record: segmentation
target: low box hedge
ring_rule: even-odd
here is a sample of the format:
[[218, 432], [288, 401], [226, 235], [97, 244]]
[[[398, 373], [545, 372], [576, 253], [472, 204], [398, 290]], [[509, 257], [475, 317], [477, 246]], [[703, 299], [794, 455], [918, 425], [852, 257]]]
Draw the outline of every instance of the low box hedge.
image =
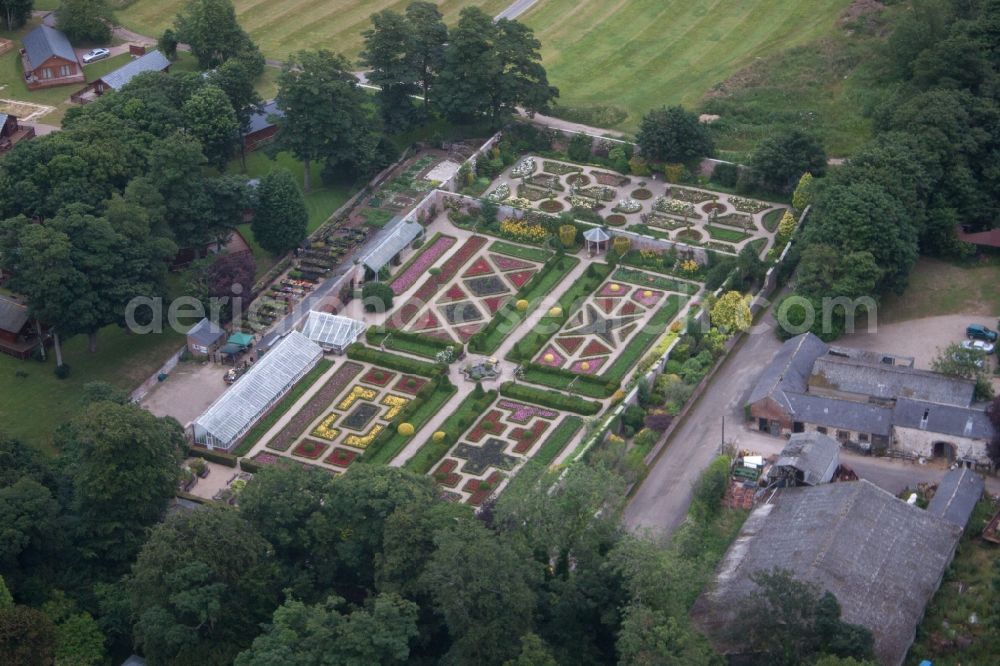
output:
[[188, 453], [192, 456], [199, 457], [209, 461], [229, 467], [236, 468], [238, 461], [237, 456], [224, 452], [212, 450], [198, 446], [193, 446]]
[[417, 433], [451, 398], [459, 389], [449, 382], [443, 381], [435, 387], [433, 391], [426, 399], [420, 398], [415, 399], [403, 409], [394, 421], [372, 442], [358, 462], [369, 464], [389, 464], [413, 438], [400, 435], [397, 430], [398, 425], [405, 422], [411, 423]]
[[572, 412], [584, 415], [596, 415], [601, 409], [601, 403], [586, 400], [577, 396], [550, 391], [512, 382], [506, 382], [500, 386], [500, 394], [505, 397], [559, 410]]
[[463, 346], [459, 343], [446, 341], [435, 337], [413, 332], [398, 330], [392, 330], [379, 326], [371, 326], [366, 332], [366, 341], [373, 346], [384, 346], [388, 349], [414, 354], [434, 360], [438, 353], [450, 347], [454, 349], [456, 357], [462, 353]]
[[366, 346], [362, 343], [355, 343], [347, 348], [347, 357], [353, 360], [369, 363], [390, 369], [431, 378], [447, 374], [447, 366], [443, 364], [430, 363], [385, 352]]
[[404, 468], [419, 474], [427, 474], [445, 456], [452, 446], [460, 437], [489, 407], [497, 397], [497, 391], [491, 390], [477, 396], [475, 392], [471, 393], [467, 396], [448, 420], [445, 427], [446, 437], [440, 442], [433, 442], [433, 432], [413, 457], [404, 464]]

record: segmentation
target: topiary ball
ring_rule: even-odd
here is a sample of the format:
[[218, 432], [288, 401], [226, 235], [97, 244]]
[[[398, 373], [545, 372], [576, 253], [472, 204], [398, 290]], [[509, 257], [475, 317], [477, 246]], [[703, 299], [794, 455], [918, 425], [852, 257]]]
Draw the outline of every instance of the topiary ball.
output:
[[543, 360], [544, 360], [549, 363], [554, 362], [555, 358], [553, 354], [552, 353], [548, 353], [544, 355]]
[[443, 431], [436, 431], [432, 436], [432, 440], [437, 443], [443, 442], [447, 434]]
[[553, 306], [549, 311], [549, 316], [555, 318], [561, 316], [563, 311], [561, 307], [557, 306]]
[[610, 291], [614, 292], [618, 292], [621, 290], [621, 286], [618, 284], [614, 284], [610, 285]]
[[583, 363], [582, 361], [581, 366], [580, 366], [582, 370], [586, 371], [590, 369], [590, 363], [585, 361]]
[[525, 299], [521, 299], [516, 302], [516, 307], [518, 311], [523, 312], [527, 310], [529, 306], [529, 302]]
[[401, 436], [408, 437], [413, 435], [415, 431], [414, 426], [409, 423], [403, 423], [398, 426], [397, 431]]
[[646, 290], [643, 292], [643, 296], [647, 298], [649, 298], [653, 296], [653, 292], [650, 290]]

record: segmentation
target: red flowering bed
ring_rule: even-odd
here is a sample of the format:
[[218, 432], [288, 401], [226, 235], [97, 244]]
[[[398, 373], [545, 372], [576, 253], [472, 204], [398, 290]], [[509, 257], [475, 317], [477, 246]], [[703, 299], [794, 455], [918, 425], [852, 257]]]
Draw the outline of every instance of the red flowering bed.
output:
[[530, 430], [519, 427], [515, 428], [509, 436], [517, 442], [513, 448], [513, 452], [517, 454], [525, 454], [548, 428], [550, 423], [543, 420], [537, 420]]
[[625, 316], [639, 313], [641, 309], [634, 301], [629, 301], [624, 303], [619, 311], [619, 315]]
[[573, 354], [578, 348], [585, 338], [579, 337], [562, 337], [555, 340], [556, 344], [569, 354]]
[[533, 264], [516, 258], [495, 254], [491, 254], [490, 256], [495, 265], [499, 268], [501, 272], [506, 272], [518, 270], [522, 270], [534, 268]]
[[467, 300], [469, 297], [461, 287], [458, 284], [454, 284], [446, 290], [440, 302], [449, 302]]
[[357, 458], [358, 453], [348, 449], [337, 447], [332, 452], [323, 462], [342, 468], [346, 468]]
[[611, 349], [600, 342], [596, 340], [591, 340], [586, 346], [580, 355], [581, 357], [602, 356], [611, 354]]
[[463, 273], [462, 278], [469, 278], [492, 274], [494, 272], [493, 269], [485, 257], [480, 257]]
[[454, 472], [458, 462], [452, 459], [445, 459], [438, 467], [433, 476], [440, 485], [451, 488], [456, 487], [462, 478], [460, 474]]
[[399, 328], [408, 323], [433, 297], [442, 286], [452, 279], [467, 261], [484, 247], [488, 241], [483, 237], [473, 236], [467, 240], [452, 256], [441, 265], [439, 274], [429, 276], [413, 295], [411, 299], [401, 306], [397, 312], [391, 319], [389, 325]]
[[483, 301], [491, 314], [495, 314], [502, 307], [509, 297], [506, 294], [501, 296], [496, 296], [487, 298]]
[[516, 288], [520, 289], [523, 285], [527, 283], [536, 272], [533, 270], [525, 270], [506, 274], [506, 276], [513, 284]]
[[299, 443], [292, 451], [292, 455], [313, 460], [319, 459], [325, 452], [328, 448], [327, 444], [312, 440], [307, 439]]
[[267, 444], [267, 448], [279, 451], [286, 451], [294, 443], [307, 427], [323, 413], [327, 412], [331, 403], [354, 379], [363, 370], [363, 366], [352, 361], [345, 361], [334, 374], [302, 409], [297, 412], [281, 431]]
[[503, 475], [498, 472], [494, 471], [485, 481], [477, 479], [470, 479], [463, 488], [464, 491], [471, 493], [468, 504], [478, 506], [489, 497], [503, 479]]
[[430, 309], [418, 318], [409, 329], [416, 331], [422, 331], [435, 328], [439, 328], [441, 326], [440, 322], [434, 313]]
[[372, 368], [361, 378], [361, 382], [381, 387], [385, 387], [395, 377], [395, 373], [382, 369]]
[[599, 298], [594, 301], [602, 311], [606, 314], [610, 314], [614, 310], [617, 305], [619, 301], [615, 299], [609, 298]]
[[482, 328], [483, 324], [472, 324], [468, 325], [458, 326], [454, 329], [463, 343], [468, 342], [469, 339]]
[[406, 393], [412, 395], [416, 395], [421, 388], [426, 384], [427, 380], [422, 378], [409, 375], [403, 375], [399, 380], [394, 387], [394, 390]]
[[486, 435], [499, 437], [506, 429], [506, 425], [502, 424], [502, 413], [497, 410], [490, 410], [483, 419], [476, 424], [468, 436], [469, 441], [478, 442]]

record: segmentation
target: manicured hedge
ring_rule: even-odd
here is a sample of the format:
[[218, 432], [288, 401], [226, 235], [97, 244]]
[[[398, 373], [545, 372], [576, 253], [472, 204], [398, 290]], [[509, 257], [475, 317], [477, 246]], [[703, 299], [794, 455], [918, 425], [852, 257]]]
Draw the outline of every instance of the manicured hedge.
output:
[[321, 359], [317, 365], [311, 370], [260, 420], [253, 426], [243, 439], [233, 451], [234, 456], [242, 456], [247, 454], [253, 447], [301, 397], [324, 374], [333, 366], [333, 360]]
[[609, 397], [617, 390], [618, 385], [613, 382], [609, 384], [602, 377], [594, 375], [578, 374], [569, 370], [535, 363], [522, 363], [524, 381], [562, 390], [571, 390], [582, 395], [601, 399]]
[[561, 453], [583, 425], [583, 419], [577, 416], [566, 416], [549, 436], [532, 458], [532, 462], [544, 465], [550, 465]]
[[451, 398], [459, 390], [442, 376], [427, 398], [418, 397], [411, 401], [397, 416], [393, 421], [370, 445], [358, 461], [369, 464], [389, 464], [413, 438], [400, 435], [397, 430], [398, 425], [405, 422], [411, 423], [417, 433]]
[[586, 400], [577, 396], [560, 393], [553, 391], [549, 391], [511, 382], [506, 382], [500, 386], [500, 394], [509, 398], [564, 411], [570, 411], [584, 415], [596, 415], [602, 407], [600, 403]]
[[237, 456], [231, 454], [199, 447], [191, 447], [190, 452], [190, 456], [200, 457], [206, 460], [226, 466], [236, 468], [238, 460]]
[[426, 442], [411, 459], [404, 464], [404, 468], [419, 474], [427, 474], [447, 453], [451, 447], [474, 421], [487, 410], [497, 397], [497, 391], [491, 390], [478, 397], [473, 392], [468, 395], [446, 422], [446, 436], [442, 442], [433, 442], [433, 433], [430, 433]]
[[391, 330], [378, 326], [372, 326], [366, 332], [366, 341], [373, 346], [379, 346], [384, 344], [386, 348], [417, 355], [430, 359], [434, 359], [438, 353], [449, 347], [454, 348], [457, 357], [462, 352], [462, 345], [458, 343], [445, 341], [435, 337], [413, 332], [397, 330]]
[[406, 373], [415, 374], [427, 377], [434, 377], [445, 374], [448, 367], [442, 364], [433, 364], [377, 350], [360, 343], [355, 343], [348, 347], [347, 352], [348, 359], [370, 363], [386, 368]]
[[518, 292], [514, 298], [508, 300], [484, 328], [471, 337], [469, 341], [469, 350], [481, 353], [492, 353], [498, 349], [506, 338], [531, 312], [534, 308], [522, 313], [517, 310], [516, 302], [522, 299], [526, 300], [535, 307], [541, 304], [546, 294], [550, 293], [580, 261], [577, 257], [563, 256], [553, 256]]

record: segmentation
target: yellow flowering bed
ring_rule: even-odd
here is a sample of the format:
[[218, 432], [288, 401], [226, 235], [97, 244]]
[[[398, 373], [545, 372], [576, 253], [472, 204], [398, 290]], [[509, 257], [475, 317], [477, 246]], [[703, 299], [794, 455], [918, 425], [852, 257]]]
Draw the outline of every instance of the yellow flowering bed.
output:
[[699, 263], [695, 260], [689, 259], [682, 262], [680, 267], [683, 272], [687, 274], [694, 274], [698, 272], [701, 267]]
[[328, 441], [334, 441], [339, 434], [339, 430], [331, 427], [338, 417], [338, 413], [331, 413], [326, 416], [322, 422], [316, 426], [311, 433], [311, 435]]
[[538, 243], [544, 242], [549, 235], [547, 230], [542, 225], [531, 223], [513, 218], [509, 218], [500, 222], [500, 231], [502, 236], [511, 240]]
[[369, 432], [365, 436], [352, 435], [348, 435], [345, 439], [343, 443], [348, 446], [362, 449], [366, 449], [377, 436], [378, 436], [385, 426], [381, 424], [375, 424]]
[[337, 409], [344, 411], [348, 410], [358, 399], [367, 400], [372, 400], [379, 394], [375, 390], [355, 385], [343, 400], [337, 405]]
[[381, 417], [385, 420], [391, 421], [398, 416], [400, 412], [405, 406], [409, 404], [410, 400], [396, 395], [388, 394], [382, 399], [381, 404], [391, 408]]

